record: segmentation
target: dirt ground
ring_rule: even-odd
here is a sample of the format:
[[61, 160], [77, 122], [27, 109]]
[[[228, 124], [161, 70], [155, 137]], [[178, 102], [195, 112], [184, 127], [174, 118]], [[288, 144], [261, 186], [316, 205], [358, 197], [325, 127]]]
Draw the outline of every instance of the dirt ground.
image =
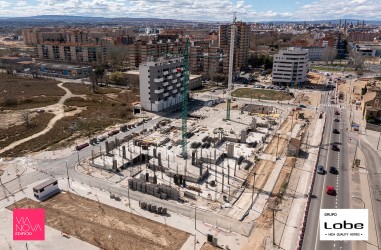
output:
[[298, 94], [294, 102], [294, 103], [303, 104], [309, 106], [317, 106], [320, 104], [321, 98], [321, 93], [313, 92], [302, 92]]
[[11, 143], [35, 134], [43, 130], [54, 116], [52, 113], [34, 113], [31, 119], [31, 124], [28, 128], [21, 120], [22, 123], [4, 128], [3, 129], [0, 123], [0, 148], [6, 147]]
[[310, 72], [309, 74], [308, 72], [308, 79], [311, 83], [312, 84], [319, 84], [321, 80], [322, 77], [318, 74]]
[[189, 234], [174, 228], [170, 227], [104, 204], [66, 192], [57, 195], [44, 202], [39, 203], [25, 198], [12, 205], [7, 209], [20, 208], [44, 208], [46, 224], [51, 227], [63, 232], [68, 235], [78, 238], [102, 249], [124, 250], [131, 249], [160, 249], [179, 250], [189, 236]]
[[214, 246], [211, 244], [207, 242], [205, 242], [201, 248], [201, 250], [217, 250], [222, 249], [224, 248]]
[[287, 157], [286, 162], [287, 166], [283, 167], [281, 171], [278, 179], [274, 187], [272, 196], [270, 198], [261, 216], [255, 221], [253, 233], [250, 235], [249, 240], [246, 245], [242, 247], [243, 250], [247, 250], [266, 249], [265, 247], [270, 240], [271, 240], [270, 236], [271, 232], [270, 230], [272, 226], [272, 211], [267, 208], [278, 208], [282, 201], [282, 196], [287, 188], [288, 180], [291, 174], [291, 170], [295, 163], [295, 157]]
[[[286, 191], [292, 168], [296, 161], [296, 157], [287, 157], [286, 160], [285, 165], [282, 169], [272, 192], [272, 194], [265, 207], [262, 214], [255, 222], [253, 233], [250, 237], [248, 243], [241, 249], [246, 250], [263, 249], [271, 239], [271, 233], [270, 229], [272, 226], [272, 211], [268, 209], [269, 207], [273, 208], [277, 208], [281, 205], [283, 196]], [[276, 149], [278, 145], [278, 152], [282, 152], [285, 156], [286, 147], [288, 142], [288, 137], [286, 134], [292, 130], [291, 124], [295, 125], [298, 121], [297, 120], [298, 112], [292, 112], [281, 125], [278, 131], [281, 135], [279, 138], [279, 143], [277, 137], [273, 137], [270, 143], [266, 148], [265, 153], [275, 155]], [[256, 172], [260, 174], [256, 177], [256, 188], [262, 189], [265, 184], [272, 171], [275, 166], [275, 162], [261, 160], [257, 165]], [[308, 117], [314, 113], [312, 111], [304, 114]], [[252, 183], [253, 179], [252, 175], [248, 175], [252, 178], [247, 181]], [[292, 120], [292, 115], [294, 116], [293, 121]]]
[[31, 78], [21, 77], [13, 75], [7, 74], [0, 74], [0, 91], [0, 109], [4, 110], [9, 109], [27, 109], [47, 106], [54, 103], [58, 101], [61, 96], [65, 95], [65, 91], [57, 86], [58, 82], [54, 80], [42, 78], [37, 79]]

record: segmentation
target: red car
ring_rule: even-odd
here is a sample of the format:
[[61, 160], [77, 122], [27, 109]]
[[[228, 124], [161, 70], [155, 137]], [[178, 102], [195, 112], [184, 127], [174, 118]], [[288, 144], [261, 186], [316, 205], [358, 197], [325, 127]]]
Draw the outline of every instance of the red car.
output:
[[330, 186], [327, 186], [326, 193], [329, 195], [331, 195], [335, 196], [336, 195], [336, 191], [335, 191], [334, 187]]

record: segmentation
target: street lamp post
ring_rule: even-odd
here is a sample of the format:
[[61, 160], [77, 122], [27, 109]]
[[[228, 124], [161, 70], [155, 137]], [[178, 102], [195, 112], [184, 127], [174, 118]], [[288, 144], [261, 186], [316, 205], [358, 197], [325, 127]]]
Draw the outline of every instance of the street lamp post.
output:
[[352, 164], [353, 164], [352, 167], [354, 165], [357, 153], [357, 149], [359, 146], [358, 147], [359, 143], [358, 139], [352, 137], [349, 139], [352, 139], [356, 141], [355, 153], [354, 156]]
[[267, 209], [272, 210], [273, 218], [272, 217], [273, 221], [273, 245], [277, 245], [275, 243], [275, 212], [278, 211], [282, 211], [281, 209], [273, 208], [269, 208]]
[[276, 160], [278, 160], [278, 152], [279, 138], [279, 133], [277, 133], [277, 141], [276, 154]]
[[68, 187], [70, 187], [69, 177], [68, 166], [67, 162], [66, 160], [66, 165], [67, 175]]
[[363, 200], [358, 197], [354, 196], [352, 196], [353, 199], [357, 199], [361, 201], [363, 204], [363, 209], [365, 209], [365, 204]]
[[255, 184], [255, 178], [257, 173], [255, 171], [254, 173], [254, 180], [252, 190], [252, 205], [254, 202], [254, 198]]

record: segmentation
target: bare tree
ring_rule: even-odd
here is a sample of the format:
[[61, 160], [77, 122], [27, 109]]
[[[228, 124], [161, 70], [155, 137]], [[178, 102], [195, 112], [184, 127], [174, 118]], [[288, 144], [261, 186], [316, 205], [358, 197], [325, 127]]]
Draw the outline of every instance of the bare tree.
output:
[[337, 55], [337, 49], [333, 47], [329, 46], [325, 48], [323, 52], [323, 59], [327, 65], [330, 60], [331, 64], [333, 64], [333, 61], [336, 59]]
[[30, 111], [25, 110], [21, 112], [21, 116], [23, 121], [29, 129], [30, 126], [31, 128], [32, 123], [31, 120], [31, 116]]
[[350, 64], [355, 68], [356, 72], [358, 69], [362, 69], [364, 67], [365, 57], [355, 51], [350, 47], [348, 45], [349, 56]]

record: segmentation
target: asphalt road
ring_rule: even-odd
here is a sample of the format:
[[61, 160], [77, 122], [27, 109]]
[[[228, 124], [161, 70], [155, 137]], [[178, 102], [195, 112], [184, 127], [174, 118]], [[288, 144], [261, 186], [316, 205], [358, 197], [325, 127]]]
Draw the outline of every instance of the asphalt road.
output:
[[[330, 106], [324, 106], [324, 104], [330, 104], [330, 96], [327, 95], [322, 98], [323, 105], [321, 110], [325, 112], [326, 116], [326, 121], [321, 148], [318, 160], [318, 165], [324, 166], [326, 173], [322, 175], [317, 174], [313, 190], [307, 221], [307, 226], [304, 237], [302, 249], [310, 250], [315, 249], [327, 250], [328, 249], [351, 249], [351, 243], [343, 241], [320, 241], [320, 235], [319, 215], [320, 209], [341, 209], [350, 208], [350, 169], [348, 159], [348, 136], [346, 130], [342, 130], [344, 126], [343, 122], [347, 119], [347, 115], [345, 109], [341, 110], [339, 108]], [[333, 186], [337, 194], [333, 196], [326, 194], [326, 186]], [[328, 173], [331, 166], [336, 167], [340, 173], [337, 174]], [[335, 142], [341, 151], [333, 151], [332, 146]], [[340, 134], [333, 133], [333, 129], [338, 129]], [[335, 110], [340, 110], [340, 115], [335, 115]], [[336, 122], [333, 120], [336, 116], [340, 121]]]

